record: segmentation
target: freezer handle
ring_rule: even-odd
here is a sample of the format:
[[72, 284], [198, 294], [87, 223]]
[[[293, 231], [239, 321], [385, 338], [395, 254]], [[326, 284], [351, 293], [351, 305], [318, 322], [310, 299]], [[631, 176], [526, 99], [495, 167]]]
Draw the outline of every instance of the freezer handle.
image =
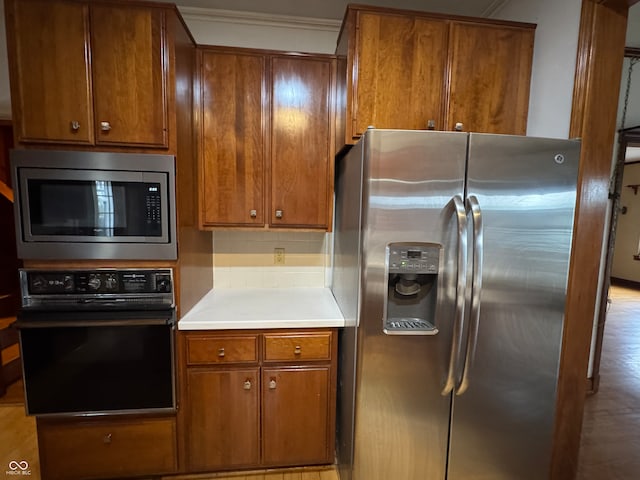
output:
[[482, 286], [483, 246], [483, 233], [482, 212], [476, 196], [469, 196], [467, 200], [467, 207], [471, 213], [471, 217], [473, 225], [473, 236], [472, 259], [473, 265], [471, 291], [471, 303], [469, 317], [469, 328], [467, 340], [467, 344], [462, 376], [459, 384], [456, 389], [456, 395], [462, 395], [467, 389], [469, 385], [469, 377], [476, 351], [480, 312], [480, 298]]
[[457, 278], [456, 282], [455, 311], [452, 339], [447, 378], [441, 394], [446, 395], [452, 392], [456, 385], [456, 364], [459, 356], [462, 340], [463, 327], [465, 310], [465, 295], [467, 271], [467, 222], [465, 206], [461, 197], [457, 195], [452, 199], [455, 209], [457, 224], [458, 241], [457, 260]]

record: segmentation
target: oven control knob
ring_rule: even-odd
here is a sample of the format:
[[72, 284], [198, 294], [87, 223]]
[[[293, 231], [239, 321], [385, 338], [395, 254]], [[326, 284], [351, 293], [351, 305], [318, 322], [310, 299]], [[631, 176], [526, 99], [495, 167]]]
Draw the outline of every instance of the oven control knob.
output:
[[64, 275], [63, 282], [64, 290], [67, 292], [73, 292], [75, 288], [74, 279], [75, 278], [71, 275]]
[[105, 284], [105, 288], [110, 291], [116, 290], [118, 285], [118, 283], [117, 278], [115, 274], [108, 274], [106, 275]]
[[171, 290], [171, 282], [169, 278], [167, 277], [159, 277], [156, 282], [156, 288], [158, 292], [170, 292]]
[[48, 284], [47, 280], [43, 276], [39, 275], [36, 275], [31, 278], [30, 283], [30, 289], [32, 293], [41, 293], [45, 292]]
[[100, 276], [97, 274], [90, 274], [87, 283], [90, 290], [97, 291], [100, 287], [102, 283]]

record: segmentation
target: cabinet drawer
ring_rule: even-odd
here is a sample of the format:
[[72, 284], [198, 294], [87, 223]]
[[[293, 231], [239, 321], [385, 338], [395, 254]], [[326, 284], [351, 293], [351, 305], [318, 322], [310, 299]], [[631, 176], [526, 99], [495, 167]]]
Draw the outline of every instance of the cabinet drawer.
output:
[[187, 361], [188, 365], [220, 364], [233, 363], [257, 363], [258, 359], [258, 335], [221, 336], [201, 335], [199, 336], [187, 336]]
[[54, 480], [86, 479], [168, 473], [175, 472], [177, 468], [177, 461], [175, 437], [175, 419], [171, 418], [153, 419], [95, 421], [83, 421], [59, 424], [38, 424], [38, 432], [42, 474], [43, 478]]
[[285, 361], [296, 360], [301, 361], [324, 360], [330, 360], [332, 355], [331, 348], [331, 343], [332, 331], [322, 332], [283, 334], [264, 334], [264, 361]]

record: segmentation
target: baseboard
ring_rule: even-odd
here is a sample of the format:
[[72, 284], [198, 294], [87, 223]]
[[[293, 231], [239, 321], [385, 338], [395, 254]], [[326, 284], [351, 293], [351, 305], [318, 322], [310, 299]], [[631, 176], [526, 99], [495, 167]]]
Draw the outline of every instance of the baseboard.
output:
[[598, 392], [600, 380], [600, 375], [598, 374], [591, 378], [587, 378], [587, 386], [586, 395], [589, 396], [596, 394]]
[[638, 290], [640, 290], [640, 282], [631, 280], [618, 278], [612, 276], [610, 280], [612, 285], [630, 288]]

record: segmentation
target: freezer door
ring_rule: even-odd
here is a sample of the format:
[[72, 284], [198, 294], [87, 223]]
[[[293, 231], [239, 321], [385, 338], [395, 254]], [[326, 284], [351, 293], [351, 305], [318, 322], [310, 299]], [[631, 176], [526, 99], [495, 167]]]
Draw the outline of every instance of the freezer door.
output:
[[[443, 394], [449, 367], [455, 309], [457, 247], [459, 243], [456, 216], [452, 199], [456, 196], [462, 199], [468, 134], [443, 132], [368, 130], [363, 139], [362, 257], [359, 323], [357, 329], [357, 360], [355, 382], [355, 414], [353, 480], [445, 480], [451, 395]], [[385, 297], [393, 294], [387, 283], [392, 275], [385, 256], [396, 248], [401, 259], [405, 243], [409, 251], [408, 259], [430, 257], [441, 246], [437, 277], [437, 301], [433, 324], [438, 334], [395, 334], [384, 327]]]
[[454, 396], [448, 480], [537, 480], [548, 478], [557, 383], [576, 194], [576, 185], [579, 156], [579, 143], [574, 141], [476, 134], [470, 134], [466, 193], [470, 199], [476, 198], [480, 207], [483, 230], [483, 262], [477, 337], [469, 341], [469, 351], [476, 353], [470, 360], [466, 392]]

